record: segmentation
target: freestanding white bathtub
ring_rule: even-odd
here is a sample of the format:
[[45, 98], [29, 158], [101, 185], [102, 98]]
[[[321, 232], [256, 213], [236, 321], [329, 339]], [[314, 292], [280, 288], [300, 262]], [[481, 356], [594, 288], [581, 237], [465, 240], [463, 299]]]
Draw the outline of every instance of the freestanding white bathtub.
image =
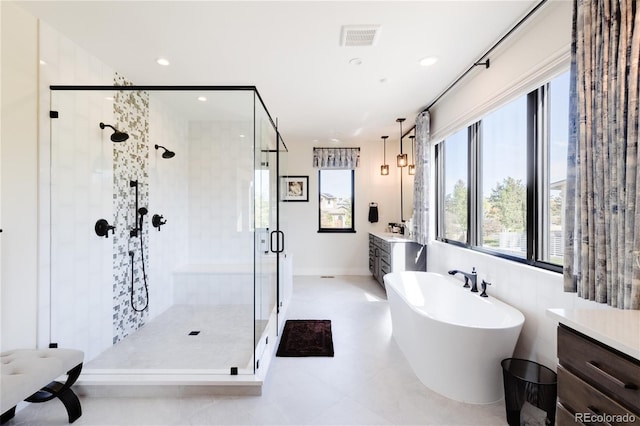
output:
[[500, 363], [502, 359], [511, 357], [524, 322], [524, 316], [520, 311], [492, 297], [485, 298], [462, 287], [461, 281], [440, 274], [429, 272], [398, 272], [385, 275], [384, 279], [391, 315], [393, 336], [417, 376], [425, 386], [447, 397], [458, 401], [481, 404], [496, 402], [503, 397], [502, 373]]

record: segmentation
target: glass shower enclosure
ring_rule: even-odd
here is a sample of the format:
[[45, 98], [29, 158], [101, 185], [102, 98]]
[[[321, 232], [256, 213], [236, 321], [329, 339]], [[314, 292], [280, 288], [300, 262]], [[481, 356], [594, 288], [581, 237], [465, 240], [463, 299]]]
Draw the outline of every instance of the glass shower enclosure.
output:
[[49, 342], [85, 351], [85, 375], [182, 372], [222, 375], [253, 375], [260, 366], [260, 361], [276, 342], [284, 252], [283, 218], [279, 206], [279, 175], [284, 175], [287, 150], [270, 115], [255, 87], [131, 86], [123, 82], [117, 86], [52, 86], [50, 93], [49, 199], [50, 293]]

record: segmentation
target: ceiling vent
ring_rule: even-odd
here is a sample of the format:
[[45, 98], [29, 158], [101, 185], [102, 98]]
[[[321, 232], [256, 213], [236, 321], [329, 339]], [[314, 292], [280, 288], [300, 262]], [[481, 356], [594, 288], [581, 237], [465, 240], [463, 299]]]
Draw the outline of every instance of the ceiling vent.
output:
[[376, 44], [380, 30], [380, 25], [347, 25], [342, 27], [340, 45], [345, 47], [362, 46], [373, 46]]

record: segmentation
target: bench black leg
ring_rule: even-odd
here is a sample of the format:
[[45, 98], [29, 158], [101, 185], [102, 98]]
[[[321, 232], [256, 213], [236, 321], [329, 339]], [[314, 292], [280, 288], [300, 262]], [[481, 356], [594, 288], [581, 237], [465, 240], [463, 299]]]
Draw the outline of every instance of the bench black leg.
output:
[[69, 423], [72, 423], [76, 420], [82, 415], [82, 411], [80, 402], [78, 398], [72, 390], [69, 388], [57, 395], [57, 398], [62, 402], [65, 407], [68, 414]]
[[64, 384], [56, 381], [52, 382], [25, 400], [32, 403], [39, 403], [48, 401], [54, 398], [58, 398], [64, 405], [68, 415], [69, 423], [72, 423], [80, 417], [82, 413], [80, 402], [71, 388], [78, 378], [82, 369], [82, 363], [67, 372], [68, 378]]
[[14, 407], [9, 410], [8, 410], [0, 416], [0, 424], [4, 424], [5, 423], [14, 417], [15, 415], [16, 406], [14, 406]]

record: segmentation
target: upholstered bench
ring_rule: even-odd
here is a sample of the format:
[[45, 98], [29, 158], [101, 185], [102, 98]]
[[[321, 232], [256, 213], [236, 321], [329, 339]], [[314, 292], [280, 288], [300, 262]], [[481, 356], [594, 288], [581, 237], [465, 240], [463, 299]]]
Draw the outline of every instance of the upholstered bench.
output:
[[[82, 368], [83, 358], [83, 352], [78, 350], [52, 348], [54, 349], [19, 349], [0, 353], [0, 414], [1, 412], [0, 423], [4, 423], [14, 417], [17, 404], [23, 400], [32, 403], [48, 401], [57, 397], [65, 406], [70, 424], [78, 419], [82, 414], [80, 402], [71, 388], [79, 376]], [[54, 380], [64, 374], [68, 375], [67, 379], [64, 384]]]

